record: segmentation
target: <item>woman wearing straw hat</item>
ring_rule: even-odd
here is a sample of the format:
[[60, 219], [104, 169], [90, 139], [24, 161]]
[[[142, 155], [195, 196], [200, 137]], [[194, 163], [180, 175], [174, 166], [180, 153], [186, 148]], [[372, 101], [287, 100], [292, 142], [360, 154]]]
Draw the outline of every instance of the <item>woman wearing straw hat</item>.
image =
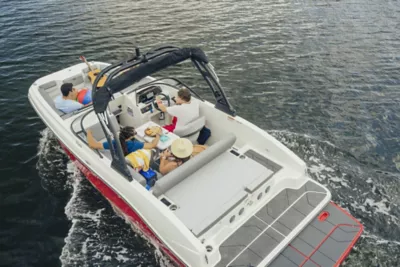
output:
[[160, 162], [160, 166], [159, 170], [162, 175], [166, 174], [178, 167], [190, 159], [192, 155], [193, 151], [193, 145], [189, 139], [184, 138], [180, 138], [176, 140], [171, 144], [171, 151], [165, 150], [161, 155]]

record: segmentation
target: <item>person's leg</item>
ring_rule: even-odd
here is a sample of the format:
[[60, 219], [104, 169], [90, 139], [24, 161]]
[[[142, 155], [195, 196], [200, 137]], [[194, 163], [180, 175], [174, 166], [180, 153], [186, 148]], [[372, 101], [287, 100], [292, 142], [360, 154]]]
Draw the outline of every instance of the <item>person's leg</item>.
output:
[[162, 127], [170, 132], [173, 132], [176, 126], [177, 120], [178, 119], [174, 116], [172, 120], [172, 123], [168, 125], [165, 125]]

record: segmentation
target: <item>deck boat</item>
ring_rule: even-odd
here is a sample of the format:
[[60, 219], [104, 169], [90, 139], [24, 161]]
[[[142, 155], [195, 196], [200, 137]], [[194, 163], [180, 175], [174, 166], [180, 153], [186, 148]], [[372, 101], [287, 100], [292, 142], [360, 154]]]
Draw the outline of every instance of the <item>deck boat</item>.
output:
[[[83, 62], [38, 79], [29, 89], [29, 100], [34, 109], [50, 130], [54, 132], [62, 147], [80, 170], [122, 216], [137, 229], [176, 266], [206, 267], [251, 266], [257, 267], [332, 266], [340, 266], [363, 231], [363, 226], [347, 212], [333, 203], [329, 190], [308, 176], [306, 164], [290, 150], [262, 129], [237, 115], [220, 84], [219, 78], [205, 53], [200, 48], [182, 48], [164, 46], [142, 54], [138, 48], [134, 56], [113, 64], [92, 61], [93, 66], [100, 71], [92, 84], [88, 76], [90, 69]], [[195, 143], [201, 129], [206, 126], [212, 133], [206, 144], [208, 148], [176, 169], [164, 176], [158, 173], [156, 183], [149, 188], [146, 180], [126, 163], [120, 144], [107, 150], [93, 150], [88, 145], [85, 132], [90, 129], [98, 141], [118, 140], [119, 127], [132, 126], [139, 130], [149, 124], [162, 125], [171, 120], [168, 114], [162, 119], [155, 101], [156, 96], [162, 96], [166, 105], [174, 105], [173, 98], [182, 87], [192, 91], [192, 100], [199, 103], [200, 115], [185, 133], [165, 133], [172, 140], [184, 136]], [[185, 61], [192, 62], [215, 97], [215, 104], [204, 100], [195, 89], [172, 77], [153, 78], [156, 72]], [[93, 104], [66, 115], [55, 108], [53, 99], [60, 94], [60, 86], [64, 83], [72, 83], [75, 88], [92, 88]], [[160, 142], [157, 150], [162, 150], [170, 145]], [[152, 168], [157, 172], [157, 157]], [[145, 138], [138, 130], [138, 139]], [[100, 80], [105, 81], [102, 86], [97, 86]]]

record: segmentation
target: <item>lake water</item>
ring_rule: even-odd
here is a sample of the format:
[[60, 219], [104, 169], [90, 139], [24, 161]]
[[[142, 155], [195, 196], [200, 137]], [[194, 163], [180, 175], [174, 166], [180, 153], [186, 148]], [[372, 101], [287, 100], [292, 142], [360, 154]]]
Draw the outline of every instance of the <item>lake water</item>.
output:
[[[27, 89], [37, 78], [79, 62], [79, 55], [84, 55], [90, 60], [114, 62], [132, 54], [136, 45], [144, 50], [160, 45], [198, 46], [204, 49], [218, 72], [223, 86], [239, 115], [265, 129], [307, 162], [311, 176], [332, 190], [333, 200], [348, 210], [365, 225], [365, 231], [347, 261], [345, 266], [400, 266], [400, 185], [400, 135], [400, 2], [388, 0], [342, 1], [242, 0], [130, 1], [22, 0], [18, 1], [0, 0], [0, 136], [1, 140], [0, 153], [0, 266], [159, 266], [156, 253], [141, 237], [134, 234], [126, 223], [115, 214], [109, 205], [76, 170], [60, 149], [51, 132], [47, 130], [28, 102]], [[171, 72], [182, 76], [178, 69]]]

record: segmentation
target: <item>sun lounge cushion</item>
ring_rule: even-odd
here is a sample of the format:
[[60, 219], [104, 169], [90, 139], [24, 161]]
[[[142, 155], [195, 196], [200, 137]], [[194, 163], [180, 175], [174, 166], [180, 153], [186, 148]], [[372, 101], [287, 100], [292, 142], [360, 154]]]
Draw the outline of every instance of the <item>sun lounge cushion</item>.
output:
[[217, 142], [195, 157], [191, 159], [179, 167], [164, 176], [161, 180], [157, 181], [153, 189], [153, 194], [158, 197], [181, 182], [195, 172], [217, 157], [219, 155], [228, 150], [234, 144], [236, 140], [236, 136], [233, 134], [228, 134], [224, 139]]

